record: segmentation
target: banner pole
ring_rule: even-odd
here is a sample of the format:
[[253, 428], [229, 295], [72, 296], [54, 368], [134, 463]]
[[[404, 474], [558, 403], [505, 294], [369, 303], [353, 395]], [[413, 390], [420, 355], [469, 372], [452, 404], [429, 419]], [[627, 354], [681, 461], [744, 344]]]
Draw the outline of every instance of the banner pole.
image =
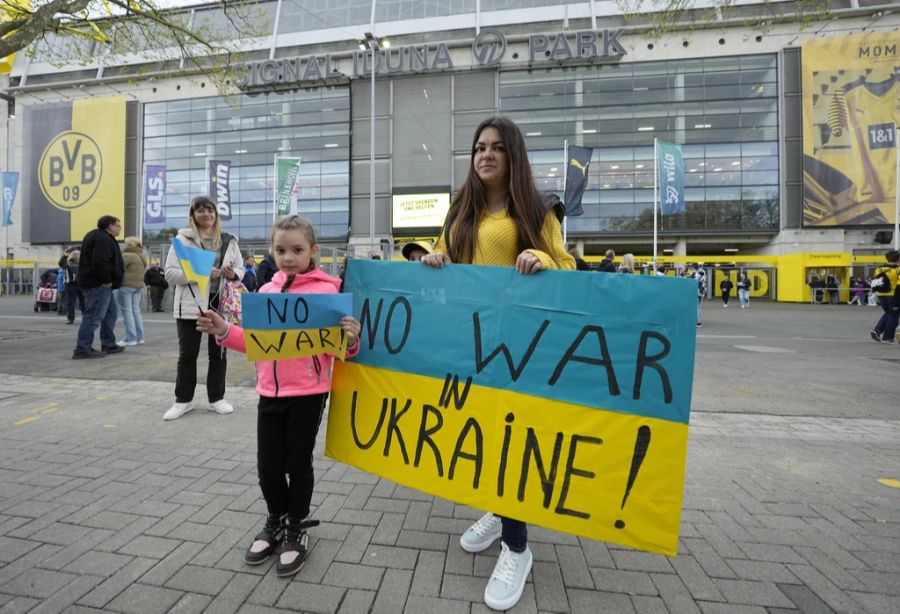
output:
[[895, 171], [895, 216], [893, 236], [895, 250], [900, 250], [900, 127], [896, 127], [894, 136], [895, 140], [895, 154], [896, 158]]
[[654, 188], [653, 192], [654, 196], [653, 211], [653, 264], [654, 274], [658, 271], [657, 258], [658, 250], [657, 213], [657, 209], [659, 204], [658, 189], [658, 137], [654, 137]]
[[[564, 139], [564, 163], [562, 168], [564, 176], [563, 200], [565, 197], [567, 186], [568, 164], [568, 139]], [[565, 214], [567, 207], [567, 203], [563, 202], [564, 211], [562, 232], [564, 247], [567, 243], [567, 215]]]
[[273, 225], [277, 218], [277, 204], [278, 182], [278, 153], [274, 154], [273, 167], [273, 189], [272, 212], [272, 217]]

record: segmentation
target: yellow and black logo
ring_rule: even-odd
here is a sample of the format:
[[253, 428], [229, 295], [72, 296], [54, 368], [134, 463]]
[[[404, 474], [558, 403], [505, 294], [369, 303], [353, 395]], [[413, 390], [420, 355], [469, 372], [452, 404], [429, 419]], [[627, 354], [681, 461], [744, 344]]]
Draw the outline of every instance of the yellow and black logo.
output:
[[100, 148], [94, 139], [84, 133], [73, 131], [66, 131], [56, 136], [44, 150], [39, 165], [40, 185], [43, 193], [49, 202], [58, 208], [65, 210], [75, 209], [89, 202], [99, 188], [103, 166]]

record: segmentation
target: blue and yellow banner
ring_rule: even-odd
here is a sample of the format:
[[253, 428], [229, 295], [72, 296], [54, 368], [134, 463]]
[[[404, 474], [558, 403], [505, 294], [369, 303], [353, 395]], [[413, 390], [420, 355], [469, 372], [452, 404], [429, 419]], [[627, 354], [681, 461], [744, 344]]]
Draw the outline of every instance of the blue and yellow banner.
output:
[[211, 272], [217, 256], [216, 252], [206, 250], [185, 244], [177, 236], [172, 238], [172, 244], [185, 276], [188, 280], [197, 284], [201, 294], [205, 294], [209, 285]]
[[546, 527], [670, 555], [676, 554], [685, 466], [696, 333], [696, 286], [691, 280], [651, 276], [606, 276], [574, 271], [546, 271], [523, 277], [510, 267], [452, 265], [439, 270], [416, 264], [353, 260], [348, 265], [344, 290], [354, 293], [354, 311], [362, 325], [360, 353], [350, 362], [336, 364], [325, 454], [424, 492]]
[[242, 297], [242, 314], [247, 359], [252, 361], [280, 359], [328, 353], [344, 360], [347, 348], [347, 339], [340, 325], [341, 317], [354, 313], [352, 295], [343, 293], [316, 294], [291, 293], [245, 293]]

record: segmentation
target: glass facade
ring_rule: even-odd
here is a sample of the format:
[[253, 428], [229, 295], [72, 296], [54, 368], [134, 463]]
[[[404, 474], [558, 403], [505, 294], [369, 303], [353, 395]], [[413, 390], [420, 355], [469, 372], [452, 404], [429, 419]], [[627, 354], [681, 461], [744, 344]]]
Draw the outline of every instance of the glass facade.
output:
[[189, 201], [193, 196], [209, 193], [208, 160], [229, 160], [232, 168], [230, 180], [233, 218], [223, 224], [225, 229], [238, 235], [243, 242], [267, 241], [273, 214], [274, 159], [275, 154], [301, 158], [299, 212], [313, 223], [321, 240], [346, 241], [349, 225], [349, 191], [350, 105], [349, 86], [337, 86], [226, 97], [209, 97], [144, 104], [143, 133], [143, 163], [162, 164], [168, 169], [164, 223], [143, 225], [146, 240], [168, 240], [169, 234], [186, 225]]
[[526, 138], [539, 189], [563, 194], [565, 166], [562, 141], [594, 148], [588, 187], [583, 199], [585, 215], [569, 220], [569, 232], [574, 235], [653, 231], [653, 138], [684, 144], [687, 212], [662, 219], [663, 231], [778, 231], [779, 209], [777, 64], [775, 55], [752, 55], [508, 72], [500, 73], [500, 111], [518, 123]]

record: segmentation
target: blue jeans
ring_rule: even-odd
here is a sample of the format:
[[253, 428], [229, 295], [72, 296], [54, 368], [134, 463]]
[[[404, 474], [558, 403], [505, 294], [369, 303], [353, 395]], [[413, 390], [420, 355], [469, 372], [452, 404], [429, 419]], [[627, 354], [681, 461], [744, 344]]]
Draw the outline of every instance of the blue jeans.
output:
[[514, 552], [523, 553], [527, 546], [527, 523], [510, 518], [501, 516], [501, 525], [502, 529], [501, 536], [502, 541]]
[[122, 319], [125, 331], [124, 342], [136, 342], [144, 339], [144, 334], [141, 311], [141, 303], [143, 295], [143, 288], [121, 287], [115, 291], [116, 300]]
[[84, 290], [85, 307], [77, 334], [76, 352], [89, 352], [92, 347], [95, 331], [99, 323], [100, 331], [101, 348], [116, 346], [114, 328], [117, 316], [116, 304], [112, 299], [113, 289], [101, 286]]
[[881, 334], [882, 340], [893, 340], [898, 324], [898, 316], [900, 316], [900, 312], [893, 303], [893, 296], [888, 295], [884, 296], [879, 296], [879, 303], [884, 312], [873, 330]]

